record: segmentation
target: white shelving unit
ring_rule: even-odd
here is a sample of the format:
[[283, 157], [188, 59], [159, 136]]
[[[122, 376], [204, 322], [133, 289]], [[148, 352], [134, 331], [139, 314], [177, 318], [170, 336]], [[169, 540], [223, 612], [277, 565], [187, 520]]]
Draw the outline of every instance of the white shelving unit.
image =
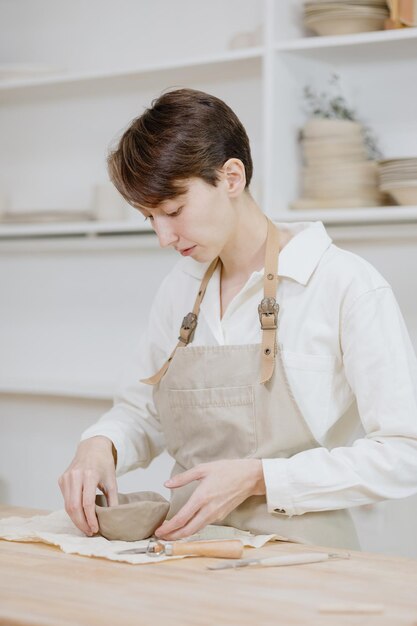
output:
[[324, 36], [305, 36], [292, 39], [279, 41], [274, 44], [274, 49], [281, 52], [319, 49], [334, 48], [344, 48], [376, 46], [380, 44], [386, 48], [390, 45], [393, 50], [396, 45], [398, 50], [402, 49], [411, 53], [415, 52], [416, 47], [417, 35], [416, 29], [411, 28], [393, 30], [369, 32], [346, 35]]
[[[417, 222], [417, 207], [392, 207], [292, 212], [287, 206], [299, 193], [300, 159], [297, 135], [305, 119], [302, 107], [302, 92], [305, 84], [321, 84], [334, 72], [339, 74], [353, 104], [365, 121], [373, 126], [386, 156], [413, 156], [417, 150], [417, 125], [416, 121], [417, 85], [412, 79], [417, 70], [417, 28], [327, 37], [305, 36], [302, 25], [302, 0], [260, 2], [233, 0], [228, 6], [230, 18], [220, 33], [208, 32], [207, 43], [194, 46], [192, 55], [184, 54], [184, 42], [172, 39], [153, 58], [122, 38], [127, 54], [112, 55], [103, 47], [100, 64], [89, 59], [89, 67], [83, 67], [63, 45], [56, 62], [68, 68], [66, 72], [22, 80], [8, 80], [0, 83], [2, 147], [0, 151], [0, 184], [9, 194], [13, 208], [86, 208], [91, 202], [91, 190], [94, 183], [106, 181], [105, 156], [108, 148], [132, 118], [139, 114], [164, 88], [181, 85], [204, 89], [222, 97], [235, 109], [247, 128], [252, 144], [255, 168], [253, 193], [268, 215], [281, 220], [321, 219], [327, 224], [357, 224]], [[95, 223], [0, 226], [0, 238], [104, 234], [147, 231], [137, 221], [119, 223]], [[263, 24], [263, 41], [256, 47], [234, 50], [226, 49], [235, 32], [252, 30], [258, 24]], [[28, 34], [28, 40], [19, 53], [32, 54], [43, 47]], [[55, 4], [50, 0], [41, 0], [51, 14], [49, 27], [53, 26]], [[103, 26], [96, 36], [98, 42], [106, 36]], [[74, 30], [71, 34], [75, 40], [82, 36]], [[44, 55], [50, 48], [46, 40]], [[190, 8], [185, 0], [179, 3]], [[48, 61], [44, 56], [35, 60]]]
[[[269, 128], [268, 136], [270, 144], [268, 154], [277, 156], [270, 165], [269, 177], [265, 184], [268, 213], [288, 211], [289, 203], [300, 195], [302, 163], [298, 141], [298, 132], [305, 122], [303, 107], [303, 88], [309, 85], [320, 91], [326, 90], [331, 74], [338, 74], [347, 97], [361, 119], [373, 128], [385, 157], [413, 156], [417, 154], [417, 128], [415, 112], [417, 101], [417, 84], [412, 78], [417, 73], [417, 28], [325, 37], [309, 36], [302, 28], [302, 1], [296, 0], [282, 4], [272, 1], [267, 4], [275, 27], [274, 40], [265, 42], [274, 49], [272, 77], [264, 77], [272, 81], [273, 112], [267, 121]], [[303, 211], [303, 215], [333, 223], [349, 221], [356, 224], [408, 219], [414, 222], [416, 218], [415, 207], [400, 207], [396, 216], [396, 208], [364, 209], [325, 211]], [[297, 210], [290, 213], [296, 219]]]

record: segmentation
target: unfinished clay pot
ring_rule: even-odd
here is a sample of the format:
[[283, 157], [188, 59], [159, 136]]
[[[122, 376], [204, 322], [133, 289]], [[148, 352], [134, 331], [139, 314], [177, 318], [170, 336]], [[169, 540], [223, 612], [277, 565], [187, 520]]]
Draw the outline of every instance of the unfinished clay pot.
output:
[[163, 496], [155, 492], [139, 492], [128, 494], [118, 494], [118, 506], [108, 507], [105, 496], [101, 494], [96, 496], [96, 510], [99, 526], [99, 534], [110, 540], [136, 541], [146, 539], [153, 535], [154, 531], [160, 526], [167, 516], [170, 504]]

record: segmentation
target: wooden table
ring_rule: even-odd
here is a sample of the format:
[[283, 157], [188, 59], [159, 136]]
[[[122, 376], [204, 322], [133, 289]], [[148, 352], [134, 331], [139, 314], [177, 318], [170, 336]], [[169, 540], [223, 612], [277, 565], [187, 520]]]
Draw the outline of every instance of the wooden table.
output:
[[[181, 626], [235, 626], [304, 625], [313, 626], [398, 625], [417, 626], [417, 561], [369, 553], [351, 552], [351, 559], [283, 567], [260, 568], [250, 567], [232, 570], [210, 571], [205, 567], [219, 560], [197, 557], [145, 565], [134, 565], [66, 554], [55, 547], [43, 544], [0, 541], [0, 625], [6, 626], [96, 626], [160, 625]], [[327, 614], [320, 611], [328, 603], [369, 603], [383, 605], [380, 614]], [[261, 549], [246, 548], [244, 556], [249, 557], [327, 550], [285, 543], [269, 543]], [[33, 515], [41, 512], [14, 507], [0, 506], [0, 518], [10, 515]]]

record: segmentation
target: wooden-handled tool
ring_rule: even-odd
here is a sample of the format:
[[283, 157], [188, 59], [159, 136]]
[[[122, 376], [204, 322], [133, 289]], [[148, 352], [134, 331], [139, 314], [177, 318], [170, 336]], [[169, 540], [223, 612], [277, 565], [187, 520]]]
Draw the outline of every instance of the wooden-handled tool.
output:
[[243, 543], [239, 540], [221, 540], [199, 541], [180, 541], [163, 543], [158, 541], [151, 540], [148, 546], [143, 548], [135, 548], [119, 552], [119, 554], [131, 554], [146, 553], [152, 556], [157, 556], [161, 555], [172, 556], [185, 555], [235, 559], [239, 559], [243, 553]]
[[349, 553], [342, 554], [334, 553], [301, 553], [297, 554], [281, 555], [280, 556], [264, 558], [251, 558], [238, 560], [230, 563], [210, 566], [206, 569], [215, 570], [234, 568], [238, 568], [257, 565], [264, 567], [304, 564], [326, 561], [330, 559], [346, 559], [350, 558]]

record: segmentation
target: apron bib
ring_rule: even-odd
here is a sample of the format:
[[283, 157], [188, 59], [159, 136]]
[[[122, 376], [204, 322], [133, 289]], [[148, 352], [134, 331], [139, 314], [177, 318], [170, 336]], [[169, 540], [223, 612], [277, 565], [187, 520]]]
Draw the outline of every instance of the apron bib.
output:
[[[222, 459], [265, 458], [288, 458], [297, 453], [319, 446], [308, 426], [296, 402], [289, 385], [276, 335], [278, 331], [278, 315], [276, 310], [273, 339], [274, 349], [272, 369], [267, 380], [263, 381], [259, 374], [271, 352], [265, 343], [244, 345], [198, 346], [178, 345], [154, 388], [154, 400], [162, 425], [168, 452], [176, 460], [171, 476], [203, 463]], [[257, 534], [275, 534], [284, 540], [351, 549], [360, 549], [354, 523], [347, 509], [307, 513], [290, 517], [280, 512], [267, 512], [266, 496], [253, 496], [248, 498], [225, 518], [216, 523], [231, 526]], [[167, 519], [172, 518], [186, 502], [199, 483], [195, 482], [172, 491], [171, 504]], [[265, 265], [265, 283], [270, 275]], [[200, 288], [200, 303], [206, 289]], [[269, 221], [269, 233], [275, 226]]]

